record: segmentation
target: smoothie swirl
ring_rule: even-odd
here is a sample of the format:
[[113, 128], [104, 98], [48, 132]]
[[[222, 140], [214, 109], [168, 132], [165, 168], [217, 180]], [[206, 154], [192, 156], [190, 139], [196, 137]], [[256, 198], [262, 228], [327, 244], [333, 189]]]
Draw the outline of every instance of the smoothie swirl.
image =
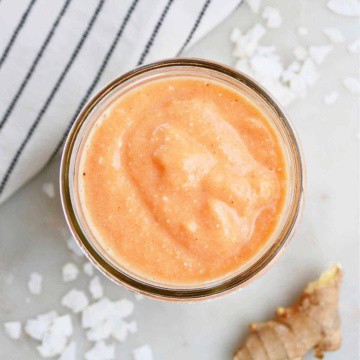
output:
[[81, 157], [79, 187], [86, 219], [101, 245], [119, 264], [134, 273], [155, 281], [174, 284], [189, 284], [213, 280], [233, 272], [250, 260], [265, 246], [279, 223], [287, 190], [287, 167], [279, 138], [264, 113], [240, 93], [217, 82], [195, 77], [170, 77], [163, 80], [152, 81], [133, 90], [115, 100], [113, 104], [100, 114], [85, 144], [85, 149]]

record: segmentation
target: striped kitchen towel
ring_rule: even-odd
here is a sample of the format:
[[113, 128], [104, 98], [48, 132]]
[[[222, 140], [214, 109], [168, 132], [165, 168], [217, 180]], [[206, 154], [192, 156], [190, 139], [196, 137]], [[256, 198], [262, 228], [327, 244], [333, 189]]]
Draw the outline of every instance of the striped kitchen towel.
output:
[[70, 0], [0, 0], [0, 203], [6, 199], [35, 174], [59, 152], [70, 128], [81, 108], [96, 91], [111, 79], [136, 66], [160, 59], [178, 55], [231, 13], [241, 0]]

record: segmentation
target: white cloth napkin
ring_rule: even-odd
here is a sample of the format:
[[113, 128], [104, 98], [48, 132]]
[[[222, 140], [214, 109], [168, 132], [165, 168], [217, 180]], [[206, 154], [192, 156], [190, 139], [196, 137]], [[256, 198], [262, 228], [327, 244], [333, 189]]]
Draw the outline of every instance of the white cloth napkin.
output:
[[102, 0], [0, 0], [0, 204], [33, 176], [61, 150], [66, 135], [80, 109], [95, 92], [111, 79], [136, 66], [163, 58], [176, 56], [197, 40], [231, 13], [241, 0], [121, 0], [116, 1]]

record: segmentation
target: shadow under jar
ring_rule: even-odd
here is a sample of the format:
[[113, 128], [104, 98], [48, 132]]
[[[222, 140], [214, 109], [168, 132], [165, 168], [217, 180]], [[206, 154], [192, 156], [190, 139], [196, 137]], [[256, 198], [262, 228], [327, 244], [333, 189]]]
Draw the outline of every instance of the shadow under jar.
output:
[[247, 76], [227, 66], [201, 59], [180, 58], [161, 61], [138, 68], [119, 77], [107, 85], [90, 100], [80, 113], [69, 134], [63, 151], [60, 174], [61, 201], [67, 222], [78, 244], [96, 267], [117, 284], [152, 298], [171, 301], [198, 301], [217, 297], [244, 286], [266, 271], [286, 246], [293, 235], [300, 220], [303, 206], [305, 169], [299, 143], [285, 111], [266, 90]]

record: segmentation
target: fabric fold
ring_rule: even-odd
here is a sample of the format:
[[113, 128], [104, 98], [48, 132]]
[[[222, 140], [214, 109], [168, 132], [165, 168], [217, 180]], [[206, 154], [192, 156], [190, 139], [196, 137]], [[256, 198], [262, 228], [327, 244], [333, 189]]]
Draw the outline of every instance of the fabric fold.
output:
[[37, 173], [60, 152], [68, 132], [81, 109], [96, 91], [113, 78], [134, 67], [161, 59], [179, 55], [223, 20], [240, 4], [241, 0], [161, 0], [157, 1], [135, 0], [110, 1], [102, 0], [88, 0], [85, 7], [82, 0], [59, 0], [55, 1], [31, 0], [2, 0], [0, 4], [0, 21], [2, 28], [0, 37], [0, 204]]

